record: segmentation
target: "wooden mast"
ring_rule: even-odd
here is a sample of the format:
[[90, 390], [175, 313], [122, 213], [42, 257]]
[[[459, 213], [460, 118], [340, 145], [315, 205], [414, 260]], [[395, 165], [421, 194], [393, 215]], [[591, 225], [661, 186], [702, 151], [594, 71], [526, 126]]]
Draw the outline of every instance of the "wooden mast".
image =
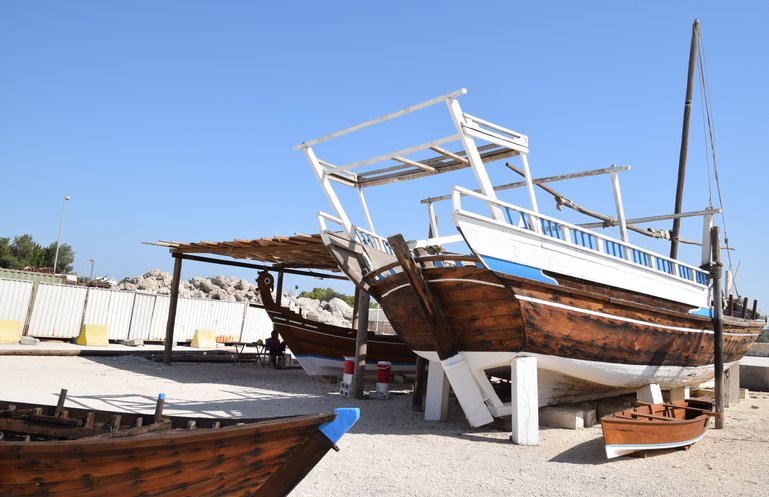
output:
[[[699, 33], [699, 22], [696, 18], [693, 24], [688, 67], [687, 85], [684, 112], [681, 145], [680, 149], [678, 175], [675, 204], [675, 214], [681, 214], [688, 147], [689, 127], [693, 88], [693, 83], [697, 53]], [[671, 233], [671, 241], [670, 258], [677, 259], [678, 246], [680, 229], [680, 218], [674, 218]]]

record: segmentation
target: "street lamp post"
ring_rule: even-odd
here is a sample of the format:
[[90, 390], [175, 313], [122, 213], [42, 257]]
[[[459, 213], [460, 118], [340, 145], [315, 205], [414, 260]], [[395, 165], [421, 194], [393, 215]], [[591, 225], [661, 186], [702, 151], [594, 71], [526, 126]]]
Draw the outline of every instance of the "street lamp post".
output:
[[57, 264], [58, 260], [59, 248], [61, 233], [63, 222], [66, 203], [71, 197], [68, 195], [64, 195], [64, 201], [62, 207], [60, 221], [57, 238], [55, 254], [53, 269], [53, 273], [56, 274]]
[[94, 259], [90, 259], [89, 262], [91, 265], [91, 269], [89, 278], [89, 282], [93, 280], [93, 273], [94, 269], [95, 261]]

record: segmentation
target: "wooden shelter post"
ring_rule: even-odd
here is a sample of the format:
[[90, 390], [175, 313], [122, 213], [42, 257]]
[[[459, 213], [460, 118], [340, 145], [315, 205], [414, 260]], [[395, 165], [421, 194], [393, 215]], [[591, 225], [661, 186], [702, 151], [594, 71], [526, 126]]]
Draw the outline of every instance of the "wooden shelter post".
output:
[[179, 292], [182, 264], [183, 259], [180, 254], [172, 254], [174, 261], [174, 265], [171, 289], [169, 309], [166, 330], [163, 359], [164, 364], [170, 365], [172, 361], [172, 350], [174, 343], [174, 334], [175, 322]]
[[721, 292], [721, 287], [722, 265], [720, 259], [720, 234], [718, 226], [713, 226], [710, 231], [712, 252], [713, 258], [710, 268], [710, 273], [713, 280], [712, 290], [713, 292], [714, 352], [715, 382], [715, 411], [721, 415], [715, 418], [715, 429], [722, 429], [724, 426], [724, 415], [723, 408], [724, 400], [723, 389], [724, 385], [723, 380], [723, 330], [722, 326], [723, 316]]
[[284, 273], [282, 268], [278, 270], [278, 274], [276, 290], [276, 297], [275, 301], [279, 307], [282, 303], [282, 295], [283, 281]]
[[355, 370], [353, 380], [353, 390], [355, 398], [360, 399], [364, 399], [364, 391], [365, 369], [367, 350], [368, 328], [368, 312], [370, 300], [370, 294], [362, 289], [357, 293], [356, 306], [358, 316], [355, 357]]

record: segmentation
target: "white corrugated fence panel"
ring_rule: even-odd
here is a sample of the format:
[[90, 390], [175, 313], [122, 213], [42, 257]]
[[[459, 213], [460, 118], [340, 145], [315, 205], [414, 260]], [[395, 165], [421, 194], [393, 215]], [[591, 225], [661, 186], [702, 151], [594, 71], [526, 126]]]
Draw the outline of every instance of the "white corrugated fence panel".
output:
[[212, 329], [215, 333], [217, 342], [236, 342], [240, 341], [242, 326], [243, 328], [244, 310], [244, 303], [237, 302], [209, 301], [213, 304], [209, 307], [212, 321]]
[[192, 340], [196, 329], [211, 330], [211, 320], [209, 315], [207, 301], [203, 300], [186, 298], [178, 298], [174, 332], [174, 340], [177, 342], [187, 342]]
[[211, 300], [181, 298], [178, 300], [174, 340], [181, 342], [191, 341], [196, 330], [208, 330], [213, 331], [220, 341], [236, 341], [240, 338], [243, 316], [243, 304], [235, 302], [226, 302]]
[[87, 289], [83, 287], [79, 287], [55, 284], [40, 283], [38, 287], [29, 326], [29, 335], [39, 337], [73, 338], [79, 336]]
[[273, 324], [266, 310], [262, 308], [249, 306], [247, 310], [241, 338], [241, 342], [248, 343], [253, 343], [260, 339], [264, 342], [270, 335], [273, 328]]
[[89, 288], [83, 324], [106, 325], [109, 340], [127, 340], [131, 319], [134, 296], [134, 292], [97, 288]]
[[144, 339], [151, 341], [164, 341], [165, 339], [168, 316], [170, 304], [170, 296], [157, 295], [155, 300], [149, 332]]
[[22, 281], [16, 280], [0, 279], [0, 320], [8, 320], [21, 321], [23, 330], [26, 323], [27, 315], [31, 297], [32, 290], [34, 285], [32, 281]]
[[130, 339], [135, 339], [150, 340], [150, 334], [154, 310], [157, 296], [154, 294], [136, 292], [134, 298], [133, 307], [128, 337]]

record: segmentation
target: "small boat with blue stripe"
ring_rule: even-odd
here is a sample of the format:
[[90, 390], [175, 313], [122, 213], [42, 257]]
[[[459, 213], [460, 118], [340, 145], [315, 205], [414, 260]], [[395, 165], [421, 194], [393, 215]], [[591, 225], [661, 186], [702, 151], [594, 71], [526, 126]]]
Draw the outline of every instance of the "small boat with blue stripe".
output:
[[666, 449], [684, 448], [686, 449], [704, 437], [708, 427], [710, 418], [718, 416], [713, 410], [713, 403], [705, 399], [689, 399], [665, 403], [651, 404], [637, 402], [636, 406], [602, 417], [601, 423], [607, 459], [633, 454], [645, 456], [648, 452]]
[[67, 391], [62, 389], [57, 406], [0, 401], [0, 496], [30, 496], [71, 497], [83, 495], [141, 497], [174, 497], [197, 496], [224, 497], [278, 497], [287, 495], [315, 466], [329, 450], [339, 450], [336, 444], [360, 417], [359, 408], [340, 408], [330, 412], [268, 418], [202, 417], [163, 415], [165, 396], [160, 394], [155, 413], [113, 412], [65, 405]]

